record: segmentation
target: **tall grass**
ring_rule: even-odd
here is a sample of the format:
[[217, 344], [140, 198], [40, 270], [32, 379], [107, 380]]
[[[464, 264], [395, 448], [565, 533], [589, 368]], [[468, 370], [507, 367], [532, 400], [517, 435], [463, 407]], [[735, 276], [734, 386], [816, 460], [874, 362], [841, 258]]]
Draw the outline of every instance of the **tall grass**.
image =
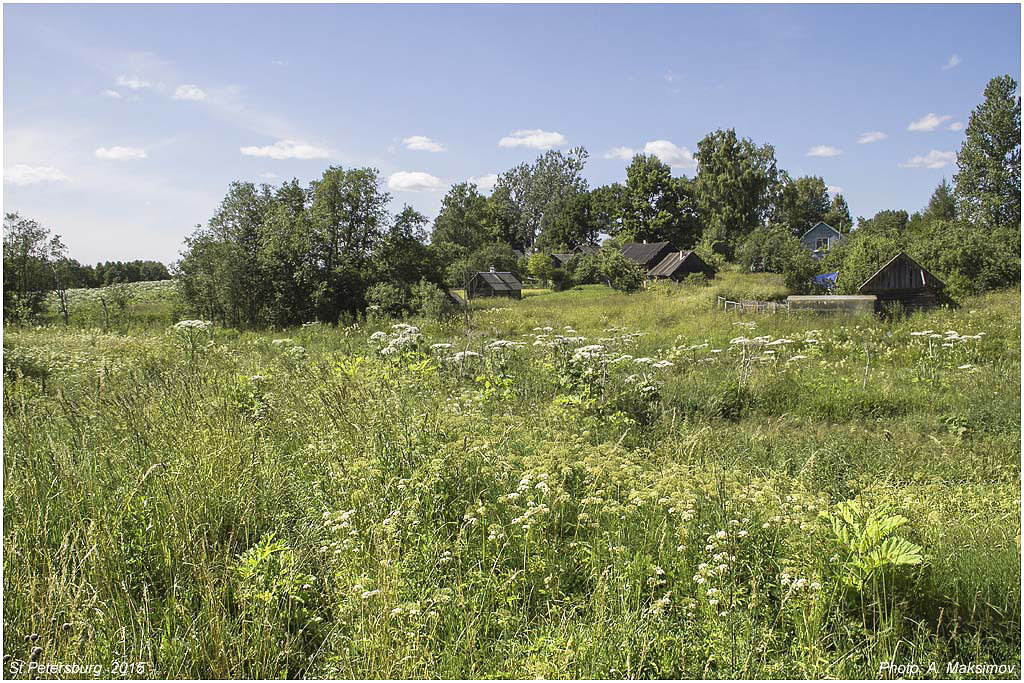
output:
[[[317, 325], [269, 333], [167, 329], [170, 320], [108, 329], [48, 327], [4, 330], [4, 654], [37, 662], [142, 663], [148, 677], [880, 677], [883, 661], [1020, 664], [1020, 292], [1001, 292], [900, 321], [783, 315], [743, 317], [714, 310], [715, 287], [672, 287], [628, 296], [593, 287], [473, 304], [468, 321], [410, 321], [414, 330], [373, 318], [337, 328]], [[866, 581], [852, 582], [860, 552], [837, 537], [832, 524], [845, 500], [877, 516], [907, 518], [891, 535], [922, 549], [920, 564], [882, 564]]]

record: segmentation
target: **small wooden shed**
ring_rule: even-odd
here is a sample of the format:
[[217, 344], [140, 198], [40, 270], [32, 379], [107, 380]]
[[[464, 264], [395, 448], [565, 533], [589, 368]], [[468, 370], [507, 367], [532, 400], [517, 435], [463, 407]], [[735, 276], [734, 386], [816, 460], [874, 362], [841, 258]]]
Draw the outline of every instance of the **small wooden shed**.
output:
[[701, 273], [708, 279], [714, 278], [716, 271], [692, 251], [680, 251], [670, 253], [661, 260], [649, 273], [649, 278], [664, 278], [681, 281], [691, 274]]
[[880, 310], [888, 304], [899, 302], [906, 310], [921, 310], [936, 306], [942, 301], [945, 284], [904, 252], [900, 252], [863, 283], [858, 290], [858, 294], [877, 296], [877, 306]]
[[497, 272], [493, 270], [487, 272], [478, 272], [468, 281], [465, 290], [467, 299], [482, 297], [506, 297], [518, 299], [522, 299], [522, 285], [519, 279], [513, 274], [509, 272]]

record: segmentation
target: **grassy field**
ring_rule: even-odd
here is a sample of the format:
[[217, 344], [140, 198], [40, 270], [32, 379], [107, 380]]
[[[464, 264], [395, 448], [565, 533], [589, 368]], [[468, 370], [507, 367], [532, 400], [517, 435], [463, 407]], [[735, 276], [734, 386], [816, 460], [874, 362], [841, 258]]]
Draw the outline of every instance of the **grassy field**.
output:
[[[728, 677], [893, 677], [885, 663], [922, 665], [915, 677], [1020, 677], [1020, 290], [965, 300], [962, 307], [887, 322], [874, 317], [745, 316], [714, 310], [715, 296], [775, 298], [785, 290], [773, 279], [729, 273], [705, 288], [664, 287], [631, 296], [592, 286], [562, 293], [534, 290], [521, 301], [474, 302], [467, 321], [364, 320], [345, 326], [312, 325], [265, 333], [172, 324], [172, 295], [136, 317], [129, 305], [113, 323], [83, 314], [69, 327], [6, 328], [4, 338], [4, 653], [23, 661], [125, 667], [130, 677]], [[947, 663], [1014, 665], [1009, 672], [948, 671]]]

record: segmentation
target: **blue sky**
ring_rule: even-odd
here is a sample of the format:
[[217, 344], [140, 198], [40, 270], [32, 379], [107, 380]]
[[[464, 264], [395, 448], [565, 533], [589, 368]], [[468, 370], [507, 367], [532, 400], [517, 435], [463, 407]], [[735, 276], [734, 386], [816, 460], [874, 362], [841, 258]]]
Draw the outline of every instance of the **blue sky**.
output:
[[1021, 44], [1019, 5], [797, 6], [268, 6], [60, 6], [4, 5], [4, 209], [35, 218], [63, 236], [72, 256], [84, 262], [138, 258], [175, 260], [185, 236], [209, 219], [232, 179], [276, 183], [295, 176], [306, 184], [330, 164], [377, 167], [390, 187], [396, 210], [405, 202], [434, 217], [447, 186], [474, 177], [482, 181], [548, 149], [584, 145], [591, 155], [584, 173], [592, 186], [622, 180], [630, 152], [647, 150], [673, 164], [675, 174], [695, 174], [691, 153], [700, 137], [720, 126], [774, 147], [779, 165], [793, 175], [818, 174], [845, 195], [855, 217], [890, 208], [920, 209], [942, 177], [952, 177], [966, 122], [990, 77], [1008, 73], [1019, 81]]

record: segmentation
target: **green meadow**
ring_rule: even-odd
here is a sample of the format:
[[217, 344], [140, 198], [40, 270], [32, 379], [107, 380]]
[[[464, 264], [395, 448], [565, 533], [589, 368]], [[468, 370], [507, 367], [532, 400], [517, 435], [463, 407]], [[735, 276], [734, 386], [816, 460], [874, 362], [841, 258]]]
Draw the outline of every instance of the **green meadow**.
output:
[[[72, 322], [4, 328], [4, 629], [5, 677], [53, 677], [29, 672], [29, 664], [99, 664], [112, 677], [537, 678], [893, 678], [889, 665], [922, 665], [913, 677], [1019, 678], [1021, 645], [1020, 448], [1020, 289], [999, 291], [907, 317], [740, 314], [715, 309], [716, 297], [777, 299], [787, 294], [780, 277], [725, 272], [708, 286], [659, 286], [631, 295], [592, 285], [563, 292], [528, 290], [523, 300], [474, 301], [466, 315], [440, 321], [373, 317], [259, 333], [180, 321], [173, 284], [137, 286], [122, 304], [73, 297]], [[1015, 666], [1005, 670], [947, 669], [947, 663]]]

